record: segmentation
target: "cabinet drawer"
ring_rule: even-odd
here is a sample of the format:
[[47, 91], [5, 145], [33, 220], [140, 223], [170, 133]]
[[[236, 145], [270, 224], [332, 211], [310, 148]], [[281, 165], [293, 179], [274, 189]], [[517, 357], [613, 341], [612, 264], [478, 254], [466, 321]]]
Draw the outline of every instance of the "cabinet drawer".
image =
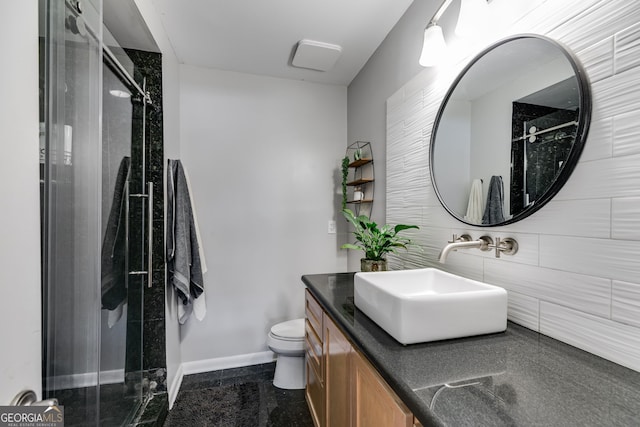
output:
[[323, 336], [323, 311], [320, 305], [307, 289], [305, 295], [305, 311], [306, 317], [311, 326], [319, 338], [322, 343]]
[[311, 326], [308, 320], [305, 323], [306, 356], [308, 363], [312, 365], [321, 380], [323, 377], [323, 344]]

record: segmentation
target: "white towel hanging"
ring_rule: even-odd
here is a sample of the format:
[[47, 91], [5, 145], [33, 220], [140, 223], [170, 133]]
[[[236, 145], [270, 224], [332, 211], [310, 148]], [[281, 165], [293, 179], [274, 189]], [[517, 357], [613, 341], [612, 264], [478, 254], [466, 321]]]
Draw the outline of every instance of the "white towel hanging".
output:
[[481, 224], [482, 222], [483, 213], [484, 205], [483, 198], [482, 181], [479, 179], [474, 179], [471, 186], [468, 203], [466, 215], [464, 217], [465, 221], [475, 224]]

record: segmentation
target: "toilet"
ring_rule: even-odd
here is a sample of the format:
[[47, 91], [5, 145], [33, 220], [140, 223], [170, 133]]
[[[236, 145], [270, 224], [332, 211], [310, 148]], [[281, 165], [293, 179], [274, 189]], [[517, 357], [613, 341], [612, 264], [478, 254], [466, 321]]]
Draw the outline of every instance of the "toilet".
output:
[[284, 322], [274, 325], [271, 329], [267, 339], [267, 345], [277, 356], [273, 385], [282, 389], [304, 389], [306, 385], [306, 376], [304, 359], [305, 349], [305, 319], [301, 318]]

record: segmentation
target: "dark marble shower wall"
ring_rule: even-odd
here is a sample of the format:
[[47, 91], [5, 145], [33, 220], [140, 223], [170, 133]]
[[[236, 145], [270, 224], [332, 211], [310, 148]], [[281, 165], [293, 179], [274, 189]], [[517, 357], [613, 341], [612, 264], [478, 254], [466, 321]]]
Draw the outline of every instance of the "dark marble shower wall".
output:
[[[530, 203], [536, 201], [554, 182], [572, 147], [575, 130], [575, 125], [557, 132], [538, 136], [534, 142], [530, 143], [526, 140], [513, 141], [511, 145], [511, 157], [512, 161], [510, 195], [510, 208], [511, 214], [516, 214], [525, 209], [525, 194], [529, 194]], [[570, 110], [518, 102], [512, 102], [512, 136], [514, 140], [523, 136], [527, 131], [525, 123], [529, 126], [535, 124], [538, 130], [546, 129], [565, 123], [577, 120], [579, 110]], [[560, 138], [556, 135], [561, 132], [566, 133], [566, 137]], [[551, 140], [545, 141], [548, 136]]]
[[144, 77], [146, 80], [146, 89], [150, 94], [153, 105], [147, 108], [146, 148], [145, 153], [147, 163], [146, 176], [147, 182], [153, 182], [153, 227], [152, 288], [144, 288], [144, 295], [142, 329], [142, 353], [144, 376], [149, 382], [149, 388], [152, 393], [166, 393], [165, 296], [164, 216], [164, 193], [163, 174], [164, 170], [163, 139], [162, 84], [162, 59], [161, 54], [136, 50], [126, 49], [127, 53], [134, 64], [134, 78], [141, 86]]

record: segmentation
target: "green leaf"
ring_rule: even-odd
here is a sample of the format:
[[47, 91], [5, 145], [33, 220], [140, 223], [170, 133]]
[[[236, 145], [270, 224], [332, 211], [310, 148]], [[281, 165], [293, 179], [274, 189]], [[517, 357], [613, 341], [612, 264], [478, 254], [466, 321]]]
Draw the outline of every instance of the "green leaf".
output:
[[395, 226], [395, 232], [397, 233], [403, 230], [412, 229], [419, 229], [419, 227], [415, 225], [409, 225], [399, 224]]
[[348, 243], [341, 245], [341, 249], [346, 249], [363, 250], [363, 251], [365, 250], [363, 247], [356, 245]]

